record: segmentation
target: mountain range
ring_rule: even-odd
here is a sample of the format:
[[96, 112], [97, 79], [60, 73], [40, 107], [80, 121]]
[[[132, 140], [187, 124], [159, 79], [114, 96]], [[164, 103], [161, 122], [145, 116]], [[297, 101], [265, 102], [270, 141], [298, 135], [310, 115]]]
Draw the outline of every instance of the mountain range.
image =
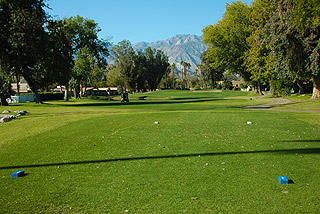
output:
[[201, 63], [200, 55], [207, 49], [206, 45], [202, 41], [202, 36], [194, 35], [177, 35], [173, 37], [166, 40], [148, 43], [144, 42], [140, 42], [132, 45], [133, 48], [137, 51], [144, 51], [149, 45], [149, 47], [161, 50], [167, 55], [169, 56], [169, 64], [175, 63], [177, 70], [181, 70], [182, 67], [180, 63], [182, 61], [187, 62], [191, 64], [191, 73], [197, 69], [197, 64]]

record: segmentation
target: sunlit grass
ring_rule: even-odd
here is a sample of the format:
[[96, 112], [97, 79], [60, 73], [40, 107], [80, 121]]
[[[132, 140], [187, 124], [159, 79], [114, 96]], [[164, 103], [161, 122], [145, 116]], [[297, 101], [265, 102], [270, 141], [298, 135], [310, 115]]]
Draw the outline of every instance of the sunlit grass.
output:
[[314, 111], [320, 111], [320, 99], [316, 99], [312, 100], [311, 99], [312, 94], [307, 94], [303, 95], [298, 95], [290, 97], [287, 98], [294, 103], [287, 105], [276, 107], [279, 109], [299, 110]]
[[[290, 112], [256, 111], [240, 109], [244, 106], [262, 104], [268, 101], [260, 99], [250, 100], [251, 94], [239, 92], [205, 93], [166, 91], [150, 93], [150, 100], [133, 100], [128, 104], [122, 104], [118, 101], [80, 100], [67, 103], [60, 101], [50, 102], [46, 105], [24, 104], [18, 106], [0, 107], [0, 112], [4, 109], [29, 111], [29, 115], [5, 124], [0, 124], [0, 213], [184, 213], [315, 213], [320, 209], [319, 184], [318, 179], [320, 175], [319, 160], [319, 139], [319, 114]], [[279, 175], [285, 175], [295, 183], [282, 186], [277, 180]], [[28, 175], [21, 178], [11, 178], [11, 173], [19, 169], [24, 169]], [[162, 100], [151, 98], [168, 97]]]

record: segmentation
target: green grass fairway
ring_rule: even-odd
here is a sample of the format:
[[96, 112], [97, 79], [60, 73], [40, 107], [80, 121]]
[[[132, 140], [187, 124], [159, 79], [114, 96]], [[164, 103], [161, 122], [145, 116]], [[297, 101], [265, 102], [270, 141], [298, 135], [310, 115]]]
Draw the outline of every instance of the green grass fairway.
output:
[[[121, 105], [119, 101], [93, 100], [73, 100], [67, 103], [62, 101], [50, 102], [43, 105], [29, 104], [18, 104], [0, 108], [1, 113], [4, 109], [12, 110], [28, 110], [27, 115], [8, 123], [0, 123], [0, 213], [197, 213], [320, 213], [320, 113], [280, 111], [262, 111], [242, 109], [241, 107], [269, 103], [268, 99], [249, 99], [254, 95], [244, 92], [225, 91], [220, 92], [159, 91], [152, 93], [129, 95], [130, 103]], [[310, 101], [291, 108], [293, 109], [319, 109], [320, 101]], [[25, 170], [26, 176], [13, 179], [10, 174], [18, 170]], [[293, 183], [285, 185], [279, 183], [278, 176], [287, 176]], [[138, 100], [142, 96], [146, 96], [146, 100]], [[290, 109], [290, 105], [280, 107]]]

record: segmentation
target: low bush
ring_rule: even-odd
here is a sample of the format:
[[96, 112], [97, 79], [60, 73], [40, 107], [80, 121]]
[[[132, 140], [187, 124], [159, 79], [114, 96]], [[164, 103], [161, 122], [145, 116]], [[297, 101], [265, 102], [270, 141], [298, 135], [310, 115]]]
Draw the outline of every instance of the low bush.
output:
[[43, 92], [39, 93], [39, 94], [42, 101], [57, 100], [63, 100], [64, 98], [64, 93], [62, 92]]
[[[64, 98], [64, 92], [39, 92], [40, 97], [42, 101], [57, 100], [63, 100]], [[32, 93], [20, 93], [20, 95], [35, 95]]]
[[227, 81], [222, 84], [222, 88], [225, 90], [232, 90], [234, 88], [232, 82], [231, 81]]

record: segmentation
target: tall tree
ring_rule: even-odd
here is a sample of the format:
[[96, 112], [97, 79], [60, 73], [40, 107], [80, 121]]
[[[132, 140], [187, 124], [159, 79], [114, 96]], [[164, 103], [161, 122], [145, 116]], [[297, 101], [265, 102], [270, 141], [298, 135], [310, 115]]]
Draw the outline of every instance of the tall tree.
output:
[[223, 76], [223, 70], [221, 69], [216, 69], [212, 67], [212, 61], [211, 61], [206, 57], [207, 53], [206, 51], [202, 53], [201, 58], [201, 65], [199, 65], [200, 70], [201, 68], [201, 72], [202, 82], [203, 80], [207, 88], [208, 88], [209, 85], [212, 88], [214, 88], [217, 80], [221, 80]]
[[144, 53], [142, 52], [137, 52], [139, 53], [135, 54], [134, 61], [134, 68], [137, 74], [136, 80], [137, 82], [137, 90], [142, 92], [146, 91], [147, 87], [146, 79], [147, 71], [147, 59]]
[[47, 62], [47, 68], [53, 70], [51, 73], [55, 82], [60, 85], [65, 85], [65, 94], [64, 98], [67, 102], [69, 99], [69, 82], [71, 78], [72, 70], [74, 65], [72, 41], [70, 35], [71, 28], [67, 25], [65, 20], [50, 20], [47, 25], [47, 29], [49, 33], [49, 41], [48, 48], [46, 51], [48, 55], [47, 58], [48, 58]]
[[8, 103], [6, 99], [9, 98], [12, 93], [11, 86], [11, 80], [10, 76], [5, 69], [3, 69], [0, 65], [0, 105], [4, 105], [4, 106], [8, 105]]
[[215, 69], [220, 69], [227, 70], [234, 73], [238, 73], [246, 80], [250, 80], [250, 73], [248, 73], [245, 66], [243, 58], [245, 52], [249, 49], [249, 45], [247, 39], [251, 34], [249, 12], [250, 14], [250, 10], [248, 5], [239, 1], [230, 4], [226, 4], [226, 11], [224, 14], [222, 19], [218, 21], [215, 25], [210, 25], [204, 28], [203, 31], [204, 41], [208, 46], [207, 58], [209, 58], [212, 63], [212, 67]]
[[135, 52], [131, 44], [128, 40], [123, 40], [113, 47], [111, 51], [112, 51], [112, 55], [115, 60], [116, 60], [115, 65], [115, 66], [118, 70], [120, 74], [120, 76], [123, 80], [123, 85], [121, 85], [121, 87], [128, 88], [134, 91], [136, 90], [137, 86], [137, 70], [134, 68]]
[[110, 68], [107, 74], [107, 85], [109, 86], [116, 87], [124, 84], [122, 82], [121, 84], [121, 79], [119, 70], [114, 66]]
[[[75, 61], [80, 60], [82, 61], [75, 64], [79, 65], [82, 64], [82, 65], [90, 63], [90, 70], [88, 71], [84, 69], [79, 69], [79, 66], [73, 69], [72, 78], [73, 78], [72, 82], [75, 88], [80, 88], [80, 85], [85, 86], [86, 84], [82, 78], [87, 75], [88, 79], [88, 82], [97, 78], [93, 75], [96, 75], [98, 70], [102, 71], [106, 70], [107, 62], [106, 58], [109, 56], [108, 46], [111, 45], [107, 41], [98, 38], [98, 34], [101, 30], [97, 23], [93, 20], [82, 17], [78, 15], [78, 16], [68, 18], [65, 21], [68, 26], [70, 30], [69, 35], [71, 39], [74, 55], [78, 56], [85, 53], [87, 57], [77, 58], [75, 56]], [[91, 85], [92, 84], [96, 83], [91, 81]], [[92, 74], [93, 76], [89, 75]]]
[[10, 98], [11, 88], [11, 77], [12, 73], [10, 74], [9, 70], [11, 70], [10, 64], [8, 64], [8, 63], [10, 59], [10, 51], [11, 47], [10, 43], [8, 39], [10, 36], [9, 31], [10, 27], [9, 23], [10, 17], [9, 5], [4, 2], [5, 1], [0, 1], [0, 104], [3, 105], [8, 105], [7, 101], [6, 100], [9, 96]]
[[[48, 71], [44, 66], [44, 62], [46, 61], [45, 52], [48, 39], [48, 34], [45, 30], [44, 26], [47, 21], [47, 17], [44, 10], [45, 5], [43, 0], [30, 0], [26, 1], [22, 0], [8, 0], [6, 1], [1, 1], [1, 23], [5, 22], [4, 29], [6, 29], [6, 41], [2, 41], [4, 49], [1, 50], [1, 56], [3, 53], [5, 57], [2, 57], [1, 63], [6, 65], [7, 69], [14, 71], [16, 75], [22, 75], [28, 83], [29, 87], [35, 95], [37, 103], [42, 103], [38, 94], [38, 90], [45, 85], [49, 81], [47, 73]], [[2, 60], [6, 60], [5, 64]]]
[[187, 70], [187, 77], [188, 75], [187, 81], [188, 87], [186, 88], [190, 88], [191, 86], [190, 72], [191, 64], [187, 62], [186, 64]]
[[271, 53], [269, 43], [266, 43], [262, 33], [265, 26], [267, 22], [275, 11], [275, 9], [269, 0], [256, 0], [252, 2], [250, 15], [252, 34], [246, 39], [250, 47], [245, 53], [244, 58], [244, 65], [247, 67], [247, 71], [250, 72], [250, 80], [259, 92], [262, 93], [262, 85], [268, 85], [271, 79], [276, 79], [279, 77], [275, 74], [273, 63], [274, 63], [274, 59]]
[[171, 68], [172, 67], [168, 66], [164, 76], [164, 86], [165, 88], [169, 88], [169, 83], [170, 85], [169, 79], [169, 75], [171, 72]]
[[311, 69], [306, 69], [308, 66], [308, 55], [310, 55], [306, 49], [303, 36], [300, 33], [294, 21], [293, 17], [295, 6], [294, 0], [284, 0], [276, 1], [274, 0], [273, 3], [276, 10], [266, 24], [264, 30], [264, 37], [270, 45], [274, 59], [274, 64], [275, 72], [279, 74], [283, 77], [292, 79], [297, 81], [302, 91], [303, 90], [301, 82], [306, 81], [312, 77], [316, 80], [316, 77], [319, 76], [319, 71]]
[[184, 88], [187, 88], [187, 81], [188, 83], [187, 76], [187, 71], [188, 63], [184, 61], [181, 61], [180, 64], [182, 67], [182, 83]]
[[153, 51], [149, 46], [145, 51], [145, 55], [147, 60], [148, 67], [146, 77], [149, 87], [152, 90], [156, 90], [161, 80], [170, 64], [169, 64], [168, 60], [168, 56], [163, 53], [163, 51], [154, 49]]
[[49, 19], [44, 10], [45, 4], [43, 0], [3, 0], [0, 1], [1, 33], [1, 57], [0, 64], [4, 67], [11, 73], [13, 72], [19, 83], [19, 77], [22, 75], [27, 82], [32, 91], [35, 95], [37, 103], [42, 103], [38, 93], [41, 88], [46, 88], [48, 85], [68, 79], [65, 70], [70, 70], [70, 56], [73, 54], [66, 50], [70, 47], [60, 23]]
[[80, 52], [77, 53], [76, 56], [77, 59], [73, 68], [73, 73], [72, 75], [76, 84], [80, 85], [80, 89], [84, 88], [84, 92], [81, 89], [81, 92], [77, 91], [77, 93], [78, 97], [80, 92], [81, 93], [85, 93], [87, 87], [90, 82], [91, 84], [90, 79], [92, 78], [92, 74], [94, 70], [95, 62], [95, 61], [91, 53], [89, 52], [87, 47], [83, 47], [85, 48], [81, 48]]
[[293, 18], [299, 30], [303, 33], [310, 33], [310, 30], [317, 27], [319, 25], [320, 9], [320, 1], [318, 0], [307, 0], [309, 1], [303, 0], [294, 0], [295, 4], [295, 8], [293, 12]]
[[[200, 88], [203, 89], [203, 75], [202, 66], [203, 68], [202, 64], [197, 64], [197, 66], [200, 76]], [[204, 56], [205, 58], [205, 55]]]
[[182, 59], [180, 62], [181, 70], [181, 76], [182, 74], [181, 78], [182, 76], [182, 80], [184, 83], [185, 68], [185, 63]]
[[199, 70], [197, 69], [196, 68], [194, 73], [193, 73], [195, 85], [199, 86], [197, 85], [199, 85], [199, 81], [198, 76]]
[[175, 63], [173, 63], [171, 64], [172, 78], [172, 87], [174, 90], [175, 86], [175, 71], [176, 67]]
[[310, 75], [313, 81], [314, 86], [313, 89], [313, 94], [312, 98], [314, 99], [320, 97], [320, 20], [320, 0], [311, 0], [307, 1], [303, 0], [294, 0], [293, 18], [295, 23], [297, 26], [298, 30], [303, 38], [305, 46], [305, 51], [308, 57], [306, 67], [306, 73]]

